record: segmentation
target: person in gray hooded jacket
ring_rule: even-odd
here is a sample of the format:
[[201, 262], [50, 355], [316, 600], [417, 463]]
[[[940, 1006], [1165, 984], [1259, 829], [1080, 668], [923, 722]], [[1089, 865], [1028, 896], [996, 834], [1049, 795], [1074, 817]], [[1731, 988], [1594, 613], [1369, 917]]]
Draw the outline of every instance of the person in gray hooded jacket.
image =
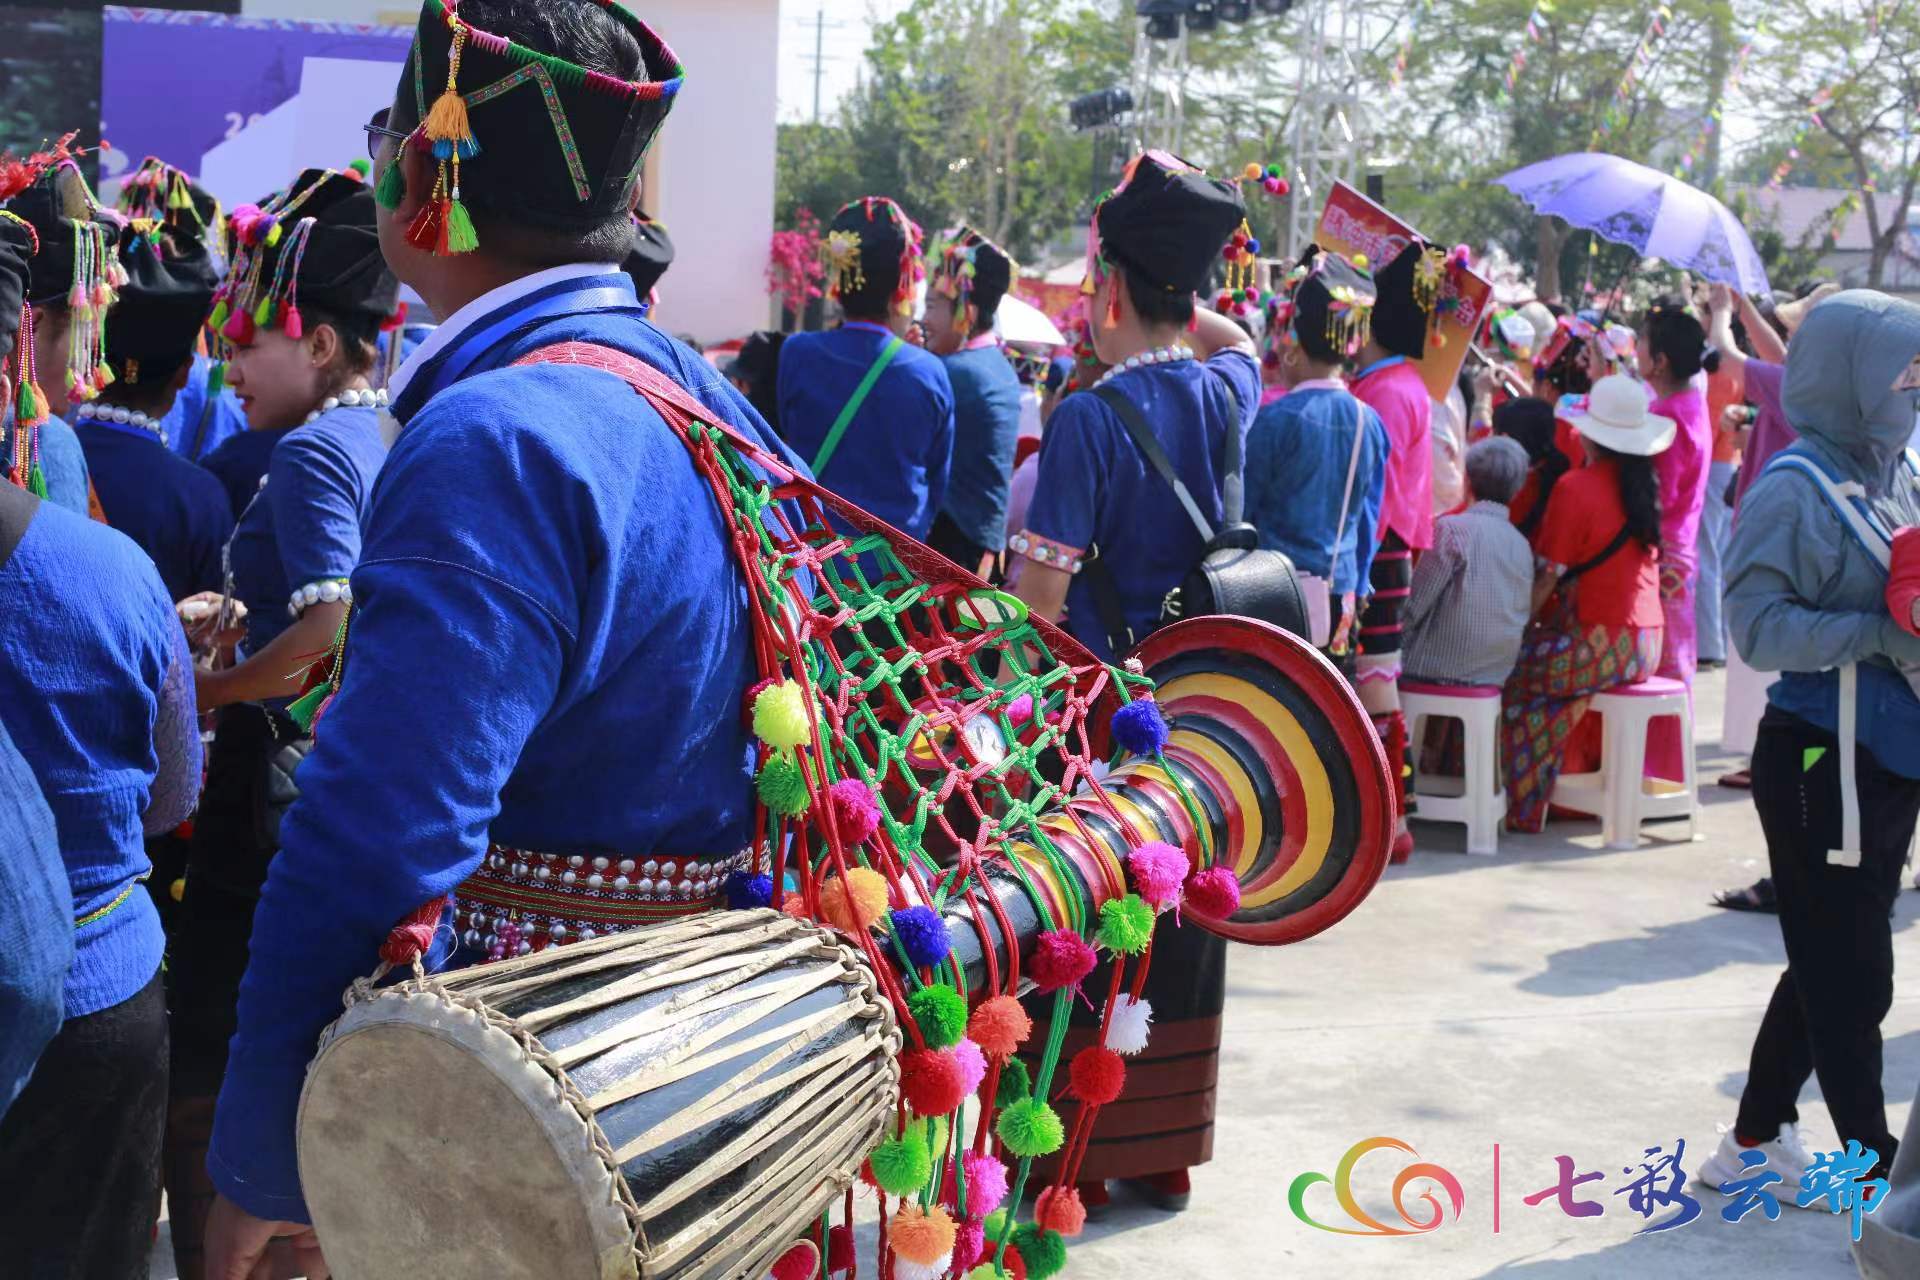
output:
[[1837, 294], [1808, 316], [1789, 353], [1782, 401], [1800, 441], [1776, 457], [1746, 495], [1728, 559], [1727, 611], [1739, 653], [1756, 669], [1780, 671], [1753, 754], [1753, 796], [1765, 834], [1788, 961], [1758, 1031], [1736, 1122], [1700, 1173], [1708, 1187], [1761, 1169], [1746, 1152], [1759, 1151], [1792, 1189], [1809, 1159], [1796, 1133], [1798, 1095], [1810, 1074], [1817, 1074], [1840, 1144], [1855, 1140], [1878, 1155], [1875, 1176], [1884, 1176], [1895, 1150], [1884, 1107], [1880, 1024], [1892, 1001], [1891, 908], [1920, 811], [1920, 697], [1896, 664], [1920, 661], [1920, 639], [1900, 629], [1885, 607], [1885, 542], [1902, 526], [1920, 524], [1920, 479], [1904, 453], [1916, 418], [1915, 361], [1920, 358], [1920, 306], [1861, 289]]

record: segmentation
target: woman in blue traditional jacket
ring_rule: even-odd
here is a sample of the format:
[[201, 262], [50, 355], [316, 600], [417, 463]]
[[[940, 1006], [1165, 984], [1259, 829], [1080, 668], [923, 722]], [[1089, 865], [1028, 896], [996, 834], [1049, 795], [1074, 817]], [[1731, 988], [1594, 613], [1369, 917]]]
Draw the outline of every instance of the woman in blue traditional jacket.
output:
[[[380, 256], [371, 191], [362, 182], [332, 170], [308, 170], [283, 194], [234, 211], [235, 256], [220, 294], [229, 378], [254, 432], [277, 434], [265, 476], [243, 512], [223, 554], [225, 589], [183, 602], [183, 612], [199, 616], [195, 639], [221, 650], [233, 645], [233, 660], [198, 673], [197, 700], [203, 710], [218, 709], [206, 794], [195, 824], [179, 916], [173, 938], [173, 1078], [167, 1168], [176, 1263], [184, 1280], [201, 1275], [201, 1239], [213, 1191], [203, 1165], [259, 895], [278, 844], [278, 817], [293, 797], [293, 771], [313, 741], [289, 710], [304, 671], [339, 633], [351, 599], [349, 578], [361, 555], [361, 528], [387, 448], [376, 416], [386, 394], [369, 386], [379, 328], [396, 303], [397, 283]], [[234, 622], [233, 601], [245, 604], [244, 622]]]
[[[1245, 330], [1194, 302], [1230, 236], [1244, 222], [1244, 206], [1235, 188], [1160, 152], [1135, 159], [1120, 187], [1096, 209], [1090, 230], [1089, 327], [1094, 349], [1111, 370], [1091, 390], [1061, 402], [1048, 424], [1035, 491], [1023, 530], [1008, 543], [1024, 559], [1017, 591], [1041, 617], [1058, 619], [1097, 656], [1114, 662], [1160, 623], [1162, 600], [1201, 558], [1205, 544], [1174, 491], [1132, 438], [1121, 414], [1128, 412], [1152, 433], [1186, 492], [1216, 529], [1224, 518], [1223, 482], [1231, 434], [1247, 432], [1262, 391], [1255, 350]], [[1171, 1211], [1186, 1207], [1190, 1192], [1188, 1169], [1210, 1159], [1224, 989], [1225, 945], [1218, 937], [1169, 925], [1156, 933], [1144, 998], [1153, 1007], [1154, 1037], [1130, 1068], [1119, 1100], [1102, 1108], [1081, 1168], [1081, 1201], [1096, 1214], [1108, 1203], [1107, 1179], [1129, 1180], [1148, 1201]], [[1100, 1039], [1099, 1018], [1077, 1009], [1063, 1051], [1068, 1056]]]

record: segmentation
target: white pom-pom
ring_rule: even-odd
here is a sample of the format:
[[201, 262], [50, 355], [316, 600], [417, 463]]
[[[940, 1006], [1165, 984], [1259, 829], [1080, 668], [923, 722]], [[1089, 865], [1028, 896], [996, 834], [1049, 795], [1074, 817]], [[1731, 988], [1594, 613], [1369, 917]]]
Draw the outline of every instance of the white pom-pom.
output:
[[1121, 995], [1114, 1005], [1105, 1043], [1107, 1048], [1125, 1057], [1140, 1053], [1147, 1045], [1152, 1016], [1152, 1008], [1150, 1002]]
[[952, 1253], [948, 1252], [933, 1263], [913, 1263], [895, 1256], [893, 1272], [895, 1280], [941, 1280], [952, 1266]]

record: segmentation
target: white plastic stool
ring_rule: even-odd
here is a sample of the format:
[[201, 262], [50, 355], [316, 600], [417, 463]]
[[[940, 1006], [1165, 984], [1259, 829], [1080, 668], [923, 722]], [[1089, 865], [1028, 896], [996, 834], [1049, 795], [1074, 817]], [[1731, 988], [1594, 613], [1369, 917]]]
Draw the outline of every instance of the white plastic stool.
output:
[[[1641, 822], [1654, 818], [1686, 817], [1689, 840], [1697, 837], [1697, 785], [1691, 716], [1686, 687], [1678, 680], [1654, 676], [1636, 684], [1622, 686], [1594, 695], [1589, 712], [1602, 716], [1602, 760], [1600, 772], [1561, 776], [1552, 795], [1553, 805], [1601, 817], [1603, 842], [1610, 848], [1637, 848]], [[1670, 717], [1679, 719], [1684, 761], [1683, 779], [1644, 778], [1647, 730], [1654, 721]]]
[[[1506, 799], [1497, 764], [1502, 690], [1496, 686], [1438, 685], [1403, 680], [1399, 687], [1403, 714], [1409, 729], [1408, 760], [1414, 764], [1414, 775], [1409, 782], [1409, 795], [1417, 801], [1416, 819], [1465, 823], [1467, 827], [1467, 853], [1493, 856], [1497, 851], [1498, 832], [1506, 810]], [[1417, 764], [1422, 740], [1420, 723], [1427, 718], [1455, 719], [1463, 724], [1465, 740], [1464, 790], [1457, 796], [1421, 790]]]

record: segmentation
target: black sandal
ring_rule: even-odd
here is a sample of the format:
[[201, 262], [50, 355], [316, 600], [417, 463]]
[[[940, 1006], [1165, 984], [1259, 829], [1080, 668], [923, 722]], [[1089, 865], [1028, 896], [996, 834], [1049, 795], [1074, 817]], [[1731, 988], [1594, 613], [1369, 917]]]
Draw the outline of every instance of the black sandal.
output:
[[1770, 877], [1763, 877], [1752, 885], [1716, 894], [1712, 901], [1712, 905], [1735, 911], [1758, 913], [1778, 914], [1777, 897]]

